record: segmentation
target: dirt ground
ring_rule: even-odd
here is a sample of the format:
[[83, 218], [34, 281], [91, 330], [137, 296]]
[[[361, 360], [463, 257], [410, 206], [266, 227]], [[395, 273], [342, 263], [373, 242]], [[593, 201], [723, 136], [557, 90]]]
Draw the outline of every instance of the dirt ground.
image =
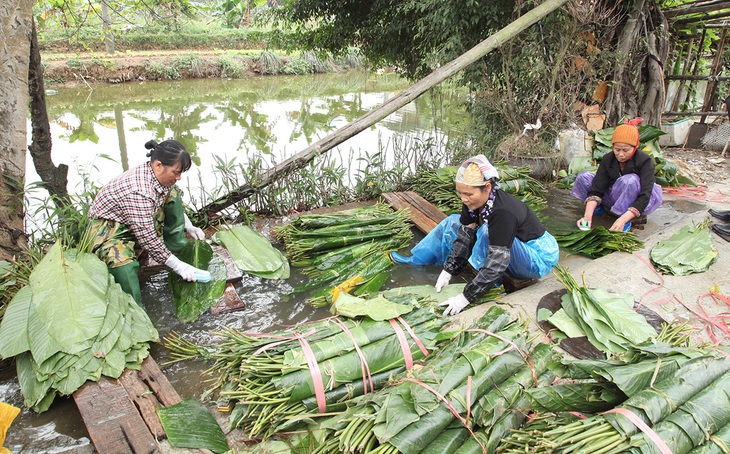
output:
[[705, 185], [722, 182], [730, 176], [730, 150], [727, 151], [723, 158], [720, 151], [715, 151], [699, 149], [681, 148], [665, 148], [663, 151], [666, 158], [672, 162], [679, 166], [681, 173], [688, 176], [701, 185]]

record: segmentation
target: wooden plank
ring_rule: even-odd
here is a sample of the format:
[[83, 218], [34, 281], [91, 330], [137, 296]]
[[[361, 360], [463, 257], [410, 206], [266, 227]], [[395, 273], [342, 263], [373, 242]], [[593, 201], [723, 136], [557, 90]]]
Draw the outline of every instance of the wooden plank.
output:
[[135, 406], [131, 402], [125, 389], [115, 380], [102, 377], [99, 381], [86, 383], [73, 394], [75, 400], [95, 448], [98, 453], [141, 454], [157, 452], [158, 446], [155, 439]]
[[214, 253], [218, 254], [222, 258], [224, 262], [226, 267], [227, 277], [227, 282], [230, 283], [236, 282], [242, 280], [243, 274], [237, 267], [226, 249], [222, 246], [213, 244], [211, 247]]
[[147, 453], [158, 452], [159, 447], [157, 441], [167, 438], [156, 411], [158, 407], [174, 405], [182, 400], [160, 369], [152, 357], [148, 356], [143, 362], [139, 371], [127, 369], [118, 380], [102, 377], [98, 382], [86, 382], [73, 396], [97, 452], [104, 453]]
[[148, 356], [142, 363], [142, 367], [138, 374], [140, 378], [149, 388], [155, 395], [160, 402], [165, 406], [170, 406], [181, 402], [182, 400], [179, 394], [177, 393], [152, 357]]
[[210, 313], [213, 315], [217, 315], [221, 314], [245, 309], [245, 305], [238, 294], [233, 284], [227, 282], [224, 293], [215, 306], [210, 308]]
[[[440, 216], [436, 212], [440, 213], [441, 220], [446, 216], [439, 210], [421, 197], [414, 193], [409, 194], [401, 192], [395, 193], [383, 193], [381, 197], [395, 209], [409, 208], [411, 220], [416, 227], [424, 233], [428, 233], [435, 228], [439, 221], [434, 220]], [[429, 204], [431, 208], [428, 208]]]

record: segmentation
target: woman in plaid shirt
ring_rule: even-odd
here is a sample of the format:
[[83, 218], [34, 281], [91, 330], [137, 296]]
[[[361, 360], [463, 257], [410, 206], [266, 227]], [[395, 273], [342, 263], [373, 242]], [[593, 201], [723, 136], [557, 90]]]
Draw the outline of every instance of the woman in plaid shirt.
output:
[[168, 140], [158, 143], [152, 140], [145, 144], [149, 161], [120, 175], [104, 186], [94, 199], [89, 212], [89, 217], [95, 219], [90, 228], [93, 252], [107, 264], [110, 272], [125, 292], [130, 293], [139, 304], [141, 296], [138, 274], [139, 264], [134, 250], [142, 248], [154, 262], [163, 263], [187, 281], [210, 281], [210, 273], [196, 268], [179, 260], [172, 252], [178, 252], [187, 241], [185, 232], [195, 239], [205, 239], [203, 231], [192, 224], [185, 214], [180, 199], [181, 192], [175, 185], [191, 165], [191, 158], [181, 143], [174, 140]]

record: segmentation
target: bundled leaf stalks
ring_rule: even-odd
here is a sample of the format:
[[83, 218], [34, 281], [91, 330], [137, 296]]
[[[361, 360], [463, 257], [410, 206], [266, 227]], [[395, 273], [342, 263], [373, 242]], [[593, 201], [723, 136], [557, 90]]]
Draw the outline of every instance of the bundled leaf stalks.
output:
[[627, 232], [611, 231], [602, 226], [598, 226], [585, 231], [577, 230], [573, 231], [551, 232], [556, 239], [560, 247], [565, 250], [573, 253], [587, 256], [591, 258], [597, 258], [602, 257], [616, 251], [621, 251], [631, 253], [639, 250], [644, 247], [644, 243], [638, 239], [635, 233], [631, 232]]
[[311, 278], [307, 282], [294, 288], [295, 293], [313, 291], [308, 303], [316, 307], [324, 306], [335, 300], [341, 291], [362, 294], [378, 290], [389, 275], [392, 264], [387, 253], [404, 248], [412, 238], [407, 210], [394, 211], [385, 204], [377, 204], [373, 206], [320, 215], [303, 215], [286, 226], [276, 229], [275, 235], [285, 242], [287, 254], [293, 266], [301, 267], [304, 274]]
[[[650, 367], [643, 373], [651, 378], [642, 381], [641, 387], [629, 382], [638, 380], [635, 372], [614, 373], [613, 378], [622, 376], [628, 384], [622, 387], [630, 397], [624, 403], [612, 410], [584, 419], [569, 421], [564, 417], [548, 416], [534, 420], [505, 440], [500, 452], [514, 453], [543, 452], [563, 453], [576, 452], [611, 454], [622, 452], [649, 453], [658, 452], [687, 453], [700, 446], [708, 445], [708, 452], [715, 452], [716, 441], [727, 434], [726, 427], [730, 421], [730, 412], [726, 411], [730, 403], [730, 362], [725, 358], [712, 355], [700, 355], [682, 363], [674, 373], [653, 379]], [[550, 402], [539, 400], [538, 405], [550, 406]], [[640, 431], [639, 426], [648, 428]], [[621, 368], [614, 363], [614, 368]]]
[[[455, 191], [454, 180], [459, 166], [450, 166], [442, 168], [420, 171], [413, 176], [410, 185], [411, 189], [435, 205], [446, 214], [452, 214], [460, 211], [462, 202]], [[544, 197], [546, 190], [543, 184], [530, 176], [531, 169], [527, 166], [512, 166], [502, 163], [494, 164], [500, 175], [499, 181], [501, 189], [520, 198], [537, 212], [547, 205]]]
[[[395, 383], [371, 395], [360, 398], [356, 404], [340, 415], [319, 425], [332, 431], [314, 453], [435, 453], [454, 452], [468, 437], [477, 440], [481, 452], [483, 440], [474, 433], [481, 424], [492, 426], [492, 422], [507, 416], [508, 409], [521, 398], [522, 388], [534, 386], [554, 359], [550, 346], [543, 344], [528, 354], [529, 342], [523, 337], [523, 328], [515, 324], [498, 326], [499, 315], [504, 313], [500, 307], [492, 307], [480, 323], [490, 325], [487, 329], [468, 330], [445, 344], [434, 357], [427, 360], [422, 368], [396, 378]], [[506, 431], [522, 422], [518, 419], [499, 427]]]
[[[221, 401], [227, 401], [231, 426], [243, 428], [251, 437], [268, 436], [298, 424], [303, 415], [311, 417], [340, 408], [343, 401], [375, 390], [383, 385], [394, 374], [412, 366], [415, 362], [432, 353], [438, 340], [437, 336], [444, 321], [429, 307], [415, 310], [396, 319], [380, 322], [367, 319], [354, 321], [337, 317], [265, 334], [244, 333], [231, 329], [225, 329], [219, 333], [222, 342], [205, 350], [208, 357], [216, 361], [206, 374], [217, 378], [208, 393], [217, 392]], [[193, 356], [196, 350], [186, 344], [185, 349]]]

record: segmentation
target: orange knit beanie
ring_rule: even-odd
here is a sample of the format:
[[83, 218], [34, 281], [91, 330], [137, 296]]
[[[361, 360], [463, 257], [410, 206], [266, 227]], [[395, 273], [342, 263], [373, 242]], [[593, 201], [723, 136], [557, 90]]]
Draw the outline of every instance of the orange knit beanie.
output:
[[639, 143], [639, 133], [637, 126], [643, 119], [638, 117], [632, 120], [628, 121], [623, 124], [616, 127], [612, 135], [612, 144], [617, 143], [625, 143], [636, 147]]

